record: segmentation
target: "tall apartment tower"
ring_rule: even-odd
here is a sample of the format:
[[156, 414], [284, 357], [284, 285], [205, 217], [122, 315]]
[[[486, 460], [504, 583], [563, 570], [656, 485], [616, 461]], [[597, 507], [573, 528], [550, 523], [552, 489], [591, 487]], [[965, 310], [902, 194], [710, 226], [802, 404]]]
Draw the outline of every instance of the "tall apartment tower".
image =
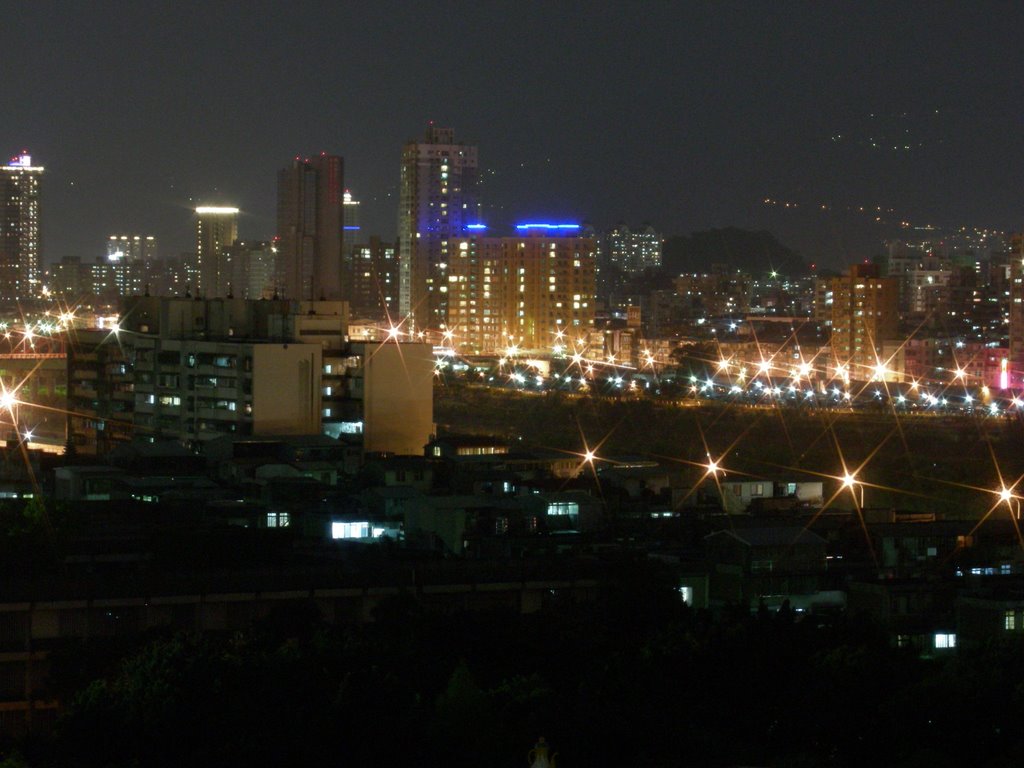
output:
[[197, 284], [195, 288], [197, 294], [207, 298], [224, 298], [230, 293], [230, 268], [225, 255], [225, 249], [232, 245], [238, 237], [238, 208], [222, 206], [200, 206], [195, 209], [196, 219], [196, 262]]
[[518, 225], [516, 237], [466, 237], [453, 240], [449, 282], [451, 307], [449, 315], [456, 341], [463, 349], [476, 354], [494, 354], [514, 345], [524, 351], [545, 352], [564, 335], [566, 345], [586, 337], [592, 329], [595, 312], [595, 240], [574, 234], [579, 228], [572, 225]]
[[284, 297], [295, 300], [335, 300], [346, 298], [342, 264], [342, 219], [343, 159], [339, 156], [322, 154], [313, 158], [295, 158], [290, 167], [279, 171], [277, 221], [279, 277], [280, 287]]
[[1011, 384], [1024, 380], [1024, 233], [1012, 235], [1011, 246], [1009, 301], [1009, 360], [1012, 371]]
[[40, 182], [44, 167], [33, 165], [31, 157], [26, 151], [14, 158], [5, 166], [0, 167], [0, 300], [9, 301], [35, 296], [40, 288], [38, 283], [41, 275], [40, 235], [39, 213]]
[[881, 356], [883, 342], [897, 338], [899, 317], [898, 313], [899, 283], [897, 278], [880, 276], [879, 266], [872, 264], [862, 264], [851, 267], [849, 274], [832, 280], [832, 325], [831, 348], [837, 365], [845, 365], [854, 380], [871, 380], [877, 365], [886, 361]]
[[436, 331], [448, 327], [448, 268], [452, 254], [452, 239], [466, 235], [479, 226], [478, 177], [477, 147], [455, 142], [454, 129], [429, 125], [423, 141], [405, 143], [402, 153], [398, 231], [399, 239], [399, 314], [409, 318], [409, 330]]
[[353, 245], [350, 251], [352, 262], [352, 281], [351, 312], [354, 317], [375, 319], [382, 322], [389, 319], [397, 323], [398, 301], [398, 268], [395, 243], [382, 241], [379, 236], [371, 236], [366, 242]]

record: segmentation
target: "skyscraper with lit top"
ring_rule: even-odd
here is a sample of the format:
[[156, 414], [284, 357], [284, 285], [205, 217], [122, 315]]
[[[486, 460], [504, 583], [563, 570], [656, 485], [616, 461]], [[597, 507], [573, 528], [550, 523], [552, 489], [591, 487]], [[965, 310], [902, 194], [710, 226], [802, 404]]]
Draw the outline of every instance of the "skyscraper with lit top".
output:
[[440, 128], [430, 123], [422, 141], [409, 141], [402, 149], [398, 230], [399, 240], [399, 312], [402, 317], [409, 317], [409, 330], [442, 330], [448, 326], [449, 303], [448, 290], [449, 265], [452, 255], [452, 239], [472, 233], [472, 227], [479, 225], [478, 174], [477, 147], [457, 142], [452, 128]]
[[37, 296], [41, 289], [40, 216], [40, 183], [44, 167], [33, 165], [31, 156], [26, 151], [11, 159], [7, 165], [0, 167], [0, 300], [10, 301]]
[[195, 209], [196, 219], [196, 269], [198, 276], [197, 294], [207, 298], [221, 298], [230, 294], [230, 267], [224, 250], [232, 245], [238, 237], [238, 208], [227, 206], [200, 206]]

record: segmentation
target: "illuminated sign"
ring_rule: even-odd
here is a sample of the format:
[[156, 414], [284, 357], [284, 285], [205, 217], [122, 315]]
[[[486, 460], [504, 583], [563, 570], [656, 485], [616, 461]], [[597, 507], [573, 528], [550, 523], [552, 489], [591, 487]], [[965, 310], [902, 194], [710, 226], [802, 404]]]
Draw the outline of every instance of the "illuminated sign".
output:
[[515, 226], [517, 230], [541, 229], [546, 230], [576, 230], [580, 229], [580, 224], [559, 223], [555, 224], [549, 223], [527, 223]]

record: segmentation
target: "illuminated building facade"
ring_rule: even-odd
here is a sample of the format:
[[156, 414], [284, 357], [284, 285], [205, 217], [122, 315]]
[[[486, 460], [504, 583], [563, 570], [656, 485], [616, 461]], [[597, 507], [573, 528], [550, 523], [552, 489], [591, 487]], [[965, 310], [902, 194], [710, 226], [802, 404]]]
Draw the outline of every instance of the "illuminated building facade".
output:
[[607, 233], [602, 243], [607, 250], [607, 259], [610, 264], [627, 274], [641, 273], [645, 270], [660, 267], [662, 259], [662, 236], [649, 225], [645, 225], [638, 229], [632, 230], [622, 222]]
[[1008, 272], [1009, 276], [1009, 364], [1013, 373], [1012, 380], [1016, 382], [1024, 378], [1024, 234], [1014, 234], [1011, 238], [1011, 242], [1008, 256], [1009, 260]]
[[113, 262], [148, 262], [158, 258], [156, 237], [151, 235], [116, 235], [109, 235], [107, 243], [107, 260]]
[[450, 328], [460, 349], [480, 354], [499, 352], [511, 346], [524, 350], [550, 350], [563, 333], [567, 344], [588, 334], [593, 324], [595, 304], [595, 245], [593, 239], [576, 236], [578, 225], [526, 224], [518, 226], [518, 237], [465, 237], [452, 240], [452, 255], [447, 277]]
[[455, 142], [454, 130], [430, 125], [422, 142], [406, 142], [402, 151], [398, 229], [399, 239], [399, 314], [409, 318], [410, 330], [438, 330], [448, 326], [449, 292], [448, 269], [453, 254], [452, 239], [470, 234], [479, 226], [478, 177], [477, 147]]
[[352, 287], [351, 310], [354, 317], [373, 319], [381, 321], [391, 318], [398, 323], [398, 267], [397, 248], [395, 243], [382, 241], [378, 236], [369, 237], [369, 242], [354, 245], [352, 249]]
[[307, 301], [347, 299], [343, 278], [342, 257], [343, 159], [339, 156], [322, 154], [313, 158], [295, 158], [290, 167], [280, 170], [278, 176], [277, 230], [279, 287], [285, 298]]
[[[137, 235], [110, 235], [106, 245], [106, 259], [97, 263], [93, 269], [94, 285], [99, 284], [104, 291], [108, 291], [119, 297], [142, 293], [144, 288], [146, 266], [157, 259], [157, 242], [155, 236]], [[94, 286], [94, 295], [105, 295]]]
[[37, 295], [41, 287], [40, 206], [40, 185], [44, 167], [33, 165], [30, 154], [23, 153], [13, 158], [6, 166], [0, 166], [0, 300], [7, 301], [29, 298]]
[[234, 243], [238, 235], [238, 208], [221, 206], [200, 206], [195, 209], [196, 221], [196, 256], [197, 284], [194, 289], [198, 295], [208, 298], [222, 298], [230, 293], [230, 272], [223, 250]]
[[681, 275], [673, 280], [677, 295], [682, 298], [699, 314], [710, 317], [742, 315], [750, 311], [753, 280], [749, 274], [737, 271], [727, 271], [709, 274], [691, 274]]
[[853, 379], [870, 379], [875, 368], [880, 362], [884, 363], [883, 342], [898, 337], [898, 322], [899, 282], [897, 278], [881, 277], [878, 265], [861, 264], [852, 266], [850, 274], [832, 279], [832, 330], [831, 341], [832, 355], [838, 365], [846, 365]]
[[230, 288], [232, 297], [248, 299], [271, 299], [277, 289], [278, 253], [275, 241], [237, 241], [223, 251], [230, 273]]
[[68, 434], [83, 453], [102, 452], [113, 442], [135, 437], [172, 438], [198, 447], [222, 435], [289, 434], [328, 434], [335, 438], [349, 436], [367, 451], [419, 454], [432, 433], [433, 350], [430, 344], [349, 344], [347, 303], [274, 300], [163, 298], [143, 296], [127, 299], [122, 305], [123, 323], [118, 329], [80, 334], [67, 357], [73, 412], [69, 417]]
[[[361, 241], [361, 222], [360, 211], [361, 203], [354, 198], [350, 190], [345, 189], [342, 198], [342, 249], [343, 271], [347, 273], [351, 268], [351, 259], [354, 244]], [[350, 277], [346, 273], [345, 280]]]

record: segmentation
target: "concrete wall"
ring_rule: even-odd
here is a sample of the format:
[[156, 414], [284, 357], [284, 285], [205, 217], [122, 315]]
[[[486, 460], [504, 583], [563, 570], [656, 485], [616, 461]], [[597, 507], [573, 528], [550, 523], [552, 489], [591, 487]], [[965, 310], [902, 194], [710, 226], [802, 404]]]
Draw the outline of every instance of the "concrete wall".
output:
[[322, 350], [318, 344], [255, 344], [253, 348], [252, 394], [253, 410], [253, 434], [318, 434], [321, 426], [321, 396], [320, 387], [322, 364]]
[[429, 440], [433, 429], [433, 383], [434, 361], [431, 345], [418, 343], [384, 343], [379, 345], [366, 344], [364, 364], [364, 450], [368, 452], [389, 452], [400, 455], [422, 455], [424, 447]]

